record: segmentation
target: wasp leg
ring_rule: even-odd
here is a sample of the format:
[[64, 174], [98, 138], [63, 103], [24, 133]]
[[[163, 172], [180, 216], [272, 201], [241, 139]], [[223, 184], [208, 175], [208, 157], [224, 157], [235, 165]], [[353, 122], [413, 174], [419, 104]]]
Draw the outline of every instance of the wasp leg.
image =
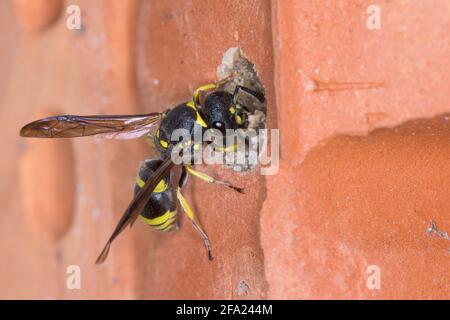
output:
[[238, 96], [241, 90], [253, 96], [258, 99], [262, 104], [263, 102], [264, 104], [265, 100], [264, 94], [261, 93], [246, 87], [237, 85], [239, 86], [236, 86], [234, 91], [233, 94], [233, 104], [236, 105], [237, 103]]
[[226, 187], [230, 188], [240, 193], [244, 193], [244, 189], [234, 186], [230, 183], [218, 180], [202, 172], [195, 169], [190, 165], [186, 165], [187, 172], [192, 175], [208, 183], [213, 183], [225, 186]]
[[203, 241], [206, 249], [209, 261], [213, 259], [211, 252], [211, 247], [208, 236], [198, 222], [194, 213], [188, 204], [181, 192], [182, 187], [184, 186], [187, 180], [187, 172], [184, 166], [183, 166], [181, 175], [177, 189], [176, 194], [178, 200], [183, 209], [186, 214], [199, 235]]
[[201, 93], [210, 91], [218, 89], [220, 87], [226, 83], [229, 79], [229, 77], [215, 83], [206, 84], [201, 86], [195, 90], [193, 96], [193, 100], [195, 105], [198, 106], [200, 101], [200, 95]]

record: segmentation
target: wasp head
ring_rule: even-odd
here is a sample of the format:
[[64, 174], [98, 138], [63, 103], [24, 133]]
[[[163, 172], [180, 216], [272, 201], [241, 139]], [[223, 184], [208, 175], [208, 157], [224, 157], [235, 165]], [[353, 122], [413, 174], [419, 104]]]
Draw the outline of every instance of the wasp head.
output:
[[217, 91], [210, 94], [206, 97], [204, 105], [202, 111], [206, 123], [209, 128], [218, 130], [225, 135], [227, 129], [232, 129], [234, 130], [240, 128], [236, 116], [236, 110], [233, 104], [233, 100], [232, 95], [227, 92], [223, 91]]

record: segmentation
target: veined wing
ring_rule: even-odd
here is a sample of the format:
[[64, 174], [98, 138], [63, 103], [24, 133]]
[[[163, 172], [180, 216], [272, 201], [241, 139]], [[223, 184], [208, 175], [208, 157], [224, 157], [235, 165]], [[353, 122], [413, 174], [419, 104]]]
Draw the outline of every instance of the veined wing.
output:
[[163, 114], [161, 113], [148, 113], [150, 114], [130, 115], [100, 115], [88, 116], [66, 115], [55, 116], [37, 120], [26, 125], [20, 130], [20, 135], [24, 137], [53, 138], [67, 138], [89, 136], [96, 136], [114, 139], [131, 139], [140, 137], [148, 134], [153, 127], [158, 124]]
[[169, 157], [164, 160], [153, 174], [136, 195], [119, 221], [116, 227], [96, 261], [96, 264], [100, 264], [104, 262], [108, 255], [112, 242], [128, 225], [132, 225], [144, 208], [144, 207], [149, 200], [155, 188], [162, 178], [173, 168], [174, 164]]

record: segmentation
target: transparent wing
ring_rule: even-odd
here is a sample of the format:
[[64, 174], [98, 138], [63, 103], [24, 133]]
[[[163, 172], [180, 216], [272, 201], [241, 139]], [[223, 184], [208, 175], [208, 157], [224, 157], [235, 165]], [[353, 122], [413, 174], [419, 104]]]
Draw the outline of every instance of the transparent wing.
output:
[[119, 221], [116, 227], [96, 261], [96, 264], [100, 264], [104, 262], [108, 255], [112, 242], [128, 225], [132, 225], [144, 208], [144, 207], [149, 200], [155, 188], [162, 178], [173, 168], [174, 164], [168, 156], [160, 165], [149, 180], [145, 184], [136, 195]]
[[37, 120], [26, 125], [20, 130], [20, 135], [24, 137], [51, 138], [68, 138], [88, 136], [94, 136], [115, 139], [134, 139], [148, 134], [161, 120], [162, 113], [148, 113], [150, 114], [132, 115], [101, 115], [87, 116], [67, 115], [55, 116]]

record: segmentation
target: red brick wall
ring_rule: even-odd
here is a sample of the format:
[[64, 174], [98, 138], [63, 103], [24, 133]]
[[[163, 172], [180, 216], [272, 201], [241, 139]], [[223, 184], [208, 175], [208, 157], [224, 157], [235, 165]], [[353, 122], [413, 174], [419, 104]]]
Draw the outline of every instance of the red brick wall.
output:
[[[0, 1], [0, 121], [4, 132], [0, 165], [0, 298], [448, 298], [449, 241], [445, 239], [445, 230], [450, 232], [448, 194], [450, 183], [448, 124], [450, 42], [447, 33], [450, 23], [450, 7], [446, 1], [361, 1], [342, 3], [334, 1], [163, 1], [81, 0], [70, 2], [81, 7], [83, 30], [77, 31], [66, 29], [67, 3], [59, 0]], [[95, 258], [130, 200], [137, 167], [142, 160], [155, 154], [144, 141], [109, 141], [85, 138], [71, 141], [25, 140], [17, 136], [21, 125], [38, 117], [58, 113], [89, 114], [158, 112], [188, 98], [197, 86], [215, 79], [215, 70], [227, 48], [240, 46], [257, 67], [268, 96], [268, 127], [281, 129], [281, 169], [275, 176], [260, 176], [258, 172], [242, 175], [216, 166], [202, 167], [205, 171], [247, 189], [244, 196], [191, 179], [185, 192], [210, 236], [215, 258], [211, 263], [205, 257], [203, 245], [184, 216], [177, 234], [158, 234], [140, 222], [124, 232], [114, 244], [110, 257], [103, 266], [94, 265]], [[78, 265], [81, 271], [81, 290], [67, 290], [67, 266]], [[368, 6], [380, 5], [381, 30], [367, 28]], [[367, 285], [371, 265], [380, 271], [380, 289], [370, 289]], [[313, 80], [328, 82], [331, 90], [310, 91]], [[432, 219], [442, 232], [426, 232]], [[355, 90], [371, 83], [377, 83], [376, 89]], [[332, 89], [349, 82], [344, 91]]]

